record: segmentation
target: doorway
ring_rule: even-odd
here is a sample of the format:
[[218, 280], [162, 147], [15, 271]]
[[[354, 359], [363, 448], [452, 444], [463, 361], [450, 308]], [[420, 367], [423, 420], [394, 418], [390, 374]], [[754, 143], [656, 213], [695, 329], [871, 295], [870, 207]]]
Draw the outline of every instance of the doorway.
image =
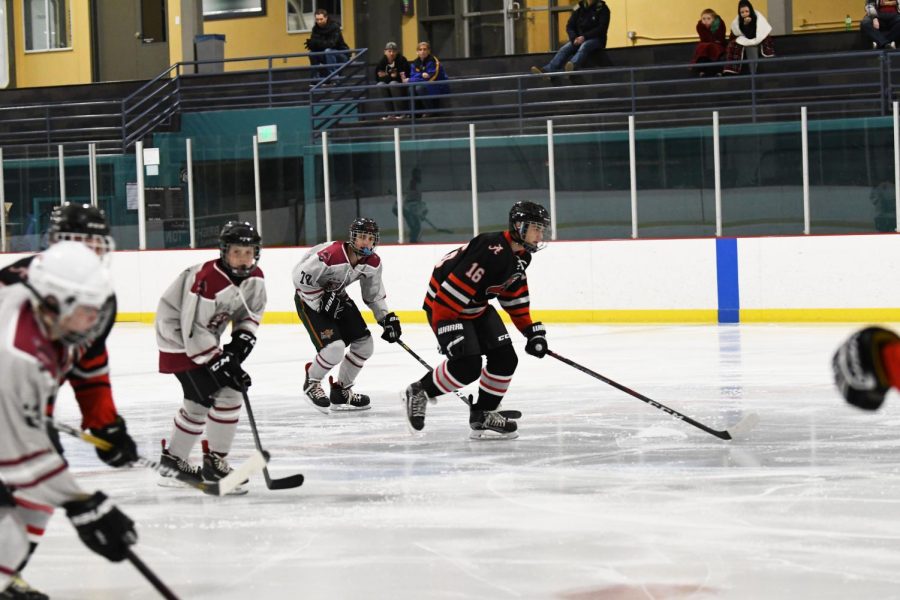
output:
[[94, 55], [93, 68], [94, 81], [144, 80], [154, 78], [169, 66], [169, 49], [165, 0], [92, 0], [91, 7], [93, 25], [92, 30]]

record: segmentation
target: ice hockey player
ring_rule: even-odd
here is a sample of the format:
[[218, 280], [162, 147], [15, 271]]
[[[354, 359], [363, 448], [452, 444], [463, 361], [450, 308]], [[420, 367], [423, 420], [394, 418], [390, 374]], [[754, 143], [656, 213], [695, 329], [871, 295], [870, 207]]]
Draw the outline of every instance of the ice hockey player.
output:
[[20, 566], [30, 553], [29, 536], [34, 513], [50, 514], [58, 507], [63, 507], [82, 540], [90, 549], [113, 561], [123, 560], [128, 547], [137, 540], [133, 522], [115, 507], [102, 492], [87, 493], [77, 484], [49, 433], [48, 420], [59, 386], [72, 367], [72, 349], [83, 342], [93, 330], [112, 291], [108, 272], [97, 255], [82, 243], [62, 240], [31, 260], [27, 273], [27, 282], [0, 288], [0, 598], [35, 600], [48, 597], [28, 588], [17, 575]]
[[873, 411], [878, 409], [883, 402], [887, 393], [892, 387], [900, 389], [900, 337], [893, 331], [880, 327], [870, 326], [854, 333], [839, 347], [832, 360], [832, 365], [835, 383], [838, 389], [847, 402], [861, 409]]
[[[404, 396], [409, 424], [413, 431], [423, 430], [427, 402], [443, 394], [451, 393], [478, 379], [479, 387], [478, 397], [470, 400], [469, 421], [472, 439], [508, 439], [517, 437], [517, 423], [497, 409], [511, 382], [518, 360], [508, 333], [496, 310], [488, 301], [496, 297], [516, 327], [527, 337], [526, 352], [541, 359], [547, 352], [545, 329], [541, 322], [532, 322], [526, 272], [533, 254], [545, 246], [544, 238], [550, 225], [549, 213], [540, 205], [532, 202], [516, 202], [510, 210], [508, 231], [481, 234], [445, 256], [434, 268], [423, 307], [446, 360], [435, 369], [407, 387]], [[486, 365], [482, 368], [482, 355], [486, 356]]]
[[[82, 415], [81, 427], [112, 444], [112, 449], [104, 451], [98, 449], [97, 453], [101, 460], [113, 467], [121, 467], [129, 464], [137, 458], [137, 448], [127, 429], [124, 419], [118, 414], [112, 395], [106, 340], [114, 323], [116, 314], [116, 299], [114, 294], [107, 299], [94, 326], [80, 337], [81, 341], [73, 350], [77, 358], [73, 367], [64, 376], [72, 387]], [[47, 236], [50, 246], [61, 241], [81, 242], [93, 250], [105, 265], [115, 247], [105, 215], [101, 209], [85, 204], [67, 203], [52, 210]], [[23, 258], [0, 270], [0, 287], [26, 281], [29, 266], [36, 255]], [[35, 550], [53, 513], [31, 510], [28, 514], [31, 551]], [[20, 589], [30, 589], [17, 573], [17, 584]], [[32, 599], [37, 600], [45, 596], [31, 588]]]
[[[262, 270], [257, 265], [260, 254], [261, 238], [254, 226], [246, 222], [229, 221], [222, 228], [219, 238], [220, 257], [184, 270], [164, 293], [158, 304], [155, 324], [159, 351], [159, 372], [175, 374], [183, 389], [183, 405], [175, 415], [173, 429], [167, 445], [164, 439], [160, 464], [177, 470], [196, 483], [217, 481], [232, 471], [226, 459], [233, 442], [243, 401], [243, 392], [252, 381], [241, 365], [256, 345], [256, 334], [267, 301]], [[204, 431], [202, 468], [190, 463], [190, 453]], [[186, 485], [173, 477], [161, 477], [160, 486], [178, 487]], [[229, 322], [231, 326], [231, 341], [220, 349], [220, 339]], [[246, 488], [240, 487], [233, 493], [246, 493]]]
[[[366, 360], [372, 356], [374, 347], [371, 334], [354, 302], [346, 293], [345, 288], [359, 279], [363, 300], [374, 313], [376, 320], [383, 329], [382, 339], [394, 344], [401, 336], [401, 328], [399, 318], [387, 308], [381, 273], [381, 258], [374, 252], [379, 240], [379, 229], [374, 219], [358, 218], [350, 225], [349, 242], [333, 241], [320, 244], [310, 249], [293, 269], [292, 276], [296, 293], [294, 299], [297, 311], [317, 351], [313, 360], [306, 364], [306, 376], [303, 390], [307, 399], [321, 412], [366, 410], [370, 408], [370, 398], [366, 395], [353, 392], [352, 387]], [[326, 394], [321, 385], [322, 378], [340, 362], [337, 381], [331, 380], [330, 393]]]

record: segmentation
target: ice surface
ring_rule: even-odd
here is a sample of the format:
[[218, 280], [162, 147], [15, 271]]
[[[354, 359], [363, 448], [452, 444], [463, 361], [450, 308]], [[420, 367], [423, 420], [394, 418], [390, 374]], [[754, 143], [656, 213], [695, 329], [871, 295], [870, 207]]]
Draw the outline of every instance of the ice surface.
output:
[[[137, 522], [140, 538], [136, 551], [183, 599], [354, 598], [557, 598], [573, 600], [705, 598], [900, 598], [900, 402], [892, 397], [878, 414], [865, 414], [844, 404], [830, 385], [830, 355], [852, 326], [549, 326], [548, 342], [558, 352], [719, 430], [753, 410], [761, 422], [743, 440], [721, 441], [548, 357], [540, 361], [524, 354], [504, 407], [523, 410], [518, 441], [469, 442], [466, 406], [450, 395], [428, 408], [425, 431], [414, 438], [406, 428], [398, 393], [424, 370], [400, 348], [376, 339], [376, 353], [358, 379], [358, 390], [372, 396], [374, 409], [362, 414], [325, 416], [300, 399], [303, 368], [313, 349], [301, 326], [264, 326], [248, 366], [254, 382], [250, 396], [274, 477], [303, 472], [307, 482], [296, 490], [270, 491], [257, 476], [245, 497], [212, 498], [195, 491], [157, 487], [154, 473], [139, 469], [113, 470], [98, 462], [92, 449], [73, 439], [64, 439], [69, 460], [87, 489], [103, 489]], [[110, 340], [115, 398], [144, 454], [157, 459], [160, 439], [168, 435], [181, 395], [175, 377], [159, 375], [152, 327], [117, 325]], [[129, 564], [112, 564], [84, 549], [63, 514], [56, 516], [25, 575], [31, 583], [57, 599], [134, 599], [159, 597]], [[437, 361], [434, 339], [424, 326], [404, 326], [404, 339], [429, 361]], [[79, 422], [69, 387], [59, 397], [57, 417], [71, 423]], [[233, 458], [247, 456], [253, 441], [242, 419]]]

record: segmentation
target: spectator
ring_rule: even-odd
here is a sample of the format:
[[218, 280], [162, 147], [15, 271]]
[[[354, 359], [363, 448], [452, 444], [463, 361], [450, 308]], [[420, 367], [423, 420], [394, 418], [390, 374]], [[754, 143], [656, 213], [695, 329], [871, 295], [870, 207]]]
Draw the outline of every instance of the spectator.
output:
[[570, 72], [578, 68], [582, 68], [591, 55], [603, 50], [606, 46], [611, 13], [604, 0], [579, 0], [567, 22], [566, 29], [569, 41], [559, 49], [550, 62], [543, 67], [531, 66], [531, 72], [537, 74], [564, 71]]
[[312, 52], [324, 52], [324, 54], [314, 54], [309, 56], [310, 65], [326, 65], [326, 67], [315, 69], [316, 77], [325, 78], [334, 70], [334, 65], [340, 62], [346, 61], [348, 57], [346, 52], [340, 52], [350, 50], [342, 35], [340, 23], [330, 17], [325, 9], [320, 8], [315, 11], [315, 24], [312, 29], [310, 37], [305, 43], [305, 47]]
[[738, 6], [738, 14], [732, 23], [730, 40], [726, 50], [726, 56], [727, 64], [723, 70], [724, 74], [737, 74], [741, 72], [742, 66], [740, 61], [744, 60], [745, 55], [751, 61], [750, 66], [751, 72], [756, 73], [756, 61], [760, 55], [767, 58], [775, 56], [774, 43], [770, 35], [772, 28], [762, 13], [755, 10], [749, 0], [740, 0]]
[[403, 99], [407, 97], [407, 91], [403, 86], [409, 79], [410, 65], [408, 61], [403, 55], [398, 53], [398, 45], [394, 42], [388, 42], [384, 49], [384, 55], [376, 67], [376, 81], [383, 95], [386, 99], [387, 115], [383, 116], [382, 120], [394, 118], [402, 118], [402, 113], [404, 109], [404, 103]]
[[416, 111], [426, 118], [432, 112], [440, 107], [440, 100], [439, 96], [449, 93], [449, 86], [444, 81], [449, 79], [439, 59], [431, 54], [431, 48], [429, 42], [419, 42], [417, 49], [417, 57], [411, 66], [410, 71], [409, 83], [416, 84], [412, 88], [413, 95], [421, 98], [416, 103]]
[[867, 0], [866, 7], [866, 17], [860, 22], [860, 27], [863, 32], [872, 42], [872, 48], [896, 48], [896, 41], [900, 39], [900, 14], [898, 14], [898, 0]]
[[[691, 62], [695, 64], [714, 63], [718, 62], [725, 53], [726, 49], [726, 36], [724, 23], [714, 10], [708, 8], [701, 13], [701, 17], [696, 26], [700, 41], [695, 48], [694, 54]], [[721, 65], [707, 65], [695, 67], [695, 72], [700, 76], [721, 75]]]

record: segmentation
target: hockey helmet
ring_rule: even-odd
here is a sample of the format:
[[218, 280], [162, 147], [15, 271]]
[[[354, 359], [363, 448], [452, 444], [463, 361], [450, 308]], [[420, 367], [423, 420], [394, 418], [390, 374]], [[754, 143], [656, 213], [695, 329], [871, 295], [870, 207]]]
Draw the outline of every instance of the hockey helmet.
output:
[[[236, 277], [248, 277], [256, 266], [259, 260], [261, 244], [261, 237], [254, 226], [250, 222], [228, 221], [221, 229], [219, 237], [220, 254], [222, 266]], [[254, 262], [248, 267], [242, 267], [236, 268], [231, 266], [226, 259], [229, 245], [250, 246], [254, 247]]]
[[35, 296], [34, 300], [35, 304], [41, 306], [61, 319], [71, 314], [79, 305], [100, 310], [113, 293], [109, 272], [95, 253], [83, 243], [72, 241], [61, 241], [36, 256], [29, 266], [26, 284]]
[[[350, 228], [350, 246], [353, 251], [363, 256], [370, 256], [374, 254], [377, 245], [379, 241], [379, 228], [377, 224], [373, 219], [360, 217], [352, 222]], [[356, 243], [357, 237], [361, 234], [366, 234], [371, 236], [375, 239], [370, 247], [357, 248]]]
[[528, 252], [533, 253], [546, 247], [547, 242], [543, 240], [537, 244], [528, 243], [524, 240], [530, 224], [536, 225], [542, 228], [547, 236], [551, 223], [550, 215], [547, 210], [539, 204], [528, 201], [518, 201], [511, 207], [509, 214], [509, 233], [514, 241], [524, 246]]
[[93, 249], [98, 255], [103, 256], [115, 250], [115, 245], [104, 211], [89, 204], [73, 203], [68, 202], [60, 206], [55, 207], [51, 213], [48, 234], [48, 241], [50, 245], [63, 241], [76, 241], [86, 244]]

